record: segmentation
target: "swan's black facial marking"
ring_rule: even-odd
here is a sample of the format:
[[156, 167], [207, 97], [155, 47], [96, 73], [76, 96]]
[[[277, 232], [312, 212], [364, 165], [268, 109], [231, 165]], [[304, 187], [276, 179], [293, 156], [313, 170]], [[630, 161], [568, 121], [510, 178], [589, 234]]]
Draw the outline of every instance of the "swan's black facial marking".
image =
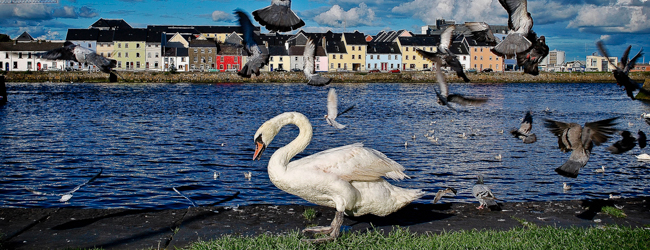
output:
[[253, 160], [258, 160], [261, 158], [261, 154], [263, 153], [266, 148], [266, 144], [264, 143], [262, 139], [262, 135], [260, 134], [255, 140], [256, 147], [254, 156]]

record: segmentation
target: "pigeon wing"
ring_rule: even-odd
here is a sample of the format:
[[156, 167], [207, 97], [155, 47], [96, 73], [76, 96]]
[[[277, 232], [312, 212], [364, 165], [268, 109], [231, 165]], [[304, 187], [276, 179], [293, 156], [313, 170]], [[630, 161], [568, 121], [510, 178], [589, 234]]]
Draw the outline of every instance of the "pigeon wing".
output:
[[532, 119], [532, 115], [530, 111], [528, 111], [525, 115], [525, 116], [522, 122], [521, 123], [519, 130], [520, 133], [525, 134], [529, 134], [532, 128], [532, 123], [533, 123]]
[[[596, 44], [598, 49], [602, 56], [607, 57], [605, 58], [610, 58], [610, 57], [602, 41], [597, 41]], [[616, 69], [621, 70], [620, 68], [619, 68], [610, 61], [608, 59], [609, 64], [616, 68]]]
[[297, 29], [305, 25], [304, 21], [297, 16], [291, 9], [291, 0], [272, 0], [271, 5], [262, 9], [257, 10], [252, 13], [255, 20], [272, 32], [285, 32]]
[[455, 25], [449, 25], [443, 32], [440, 37], [441, 41], [438, 47], [439, 51], [446, 52], [448, 52], [450, 47], [452, 38], [453, 32], [455, 29]]
[[456, 103], [464, 106], [471, 105], [479, 105], [484, 103], [488, 101], [489, 100], [488, 98], [472, 97], [466, 97], [462, 95], [458, 94], [452, 94], [448, 95], [447, 100], [450, 102]]
[[313, 73], [314, 75], [314, 70], [315, 66], [314, 62], [315, 48], [314, 41], [310, 38], [309, 38], [305, 46], [303, 54], [304, 60], [304, 64], [305, 62], [303, 73], [304, 71], [305, 77], [310, 78]]
[[496, 41], [497, 41], [490, 27], [487, 23], [483, 22], [466, 22], [464, 26], [468, 27], [473, 35], [474, 39], [480, 42], [484, 42], [489, 44], [493, 46], [496, 45]]
[[55, 60], [68, 60], [77, 61], [77, 59], [74, 54], [73, 49], [77, 46], [73, 44], [71, 44], [66, 46], [47, 51], [42, 53], [38, 53], [34, 54], [36, 56], [44, 59]]
[[563, 140], [566, 134], [570, 128], [572, 124], [552, 120], [548, 119], [545, 119], [545, 123], [544, 126], [552, 133], [558, 138], [558, 146], [562, 152], [567, 152], [571, 150], [572, 150], [571, 145], [569, 145], [568, 141]]
[[[624, 69], [624, 73], [626, 74], [630, 73], [628, 72], [635, 67], [636, 62], [640, 56], [641, 57], [643, 54], [643, 49], [642, 49], [625, 65]], [[640, 89], [642, 89], [641, 87]]]
[[330, 88], [327, 99], [328, 118], [332, 118], [330, 119], [335, 120], [338, 114], [338, 99], [336, 92], [334, 88]]
[[594, 144], [599, 145], [606, 142], [617, 130], [612, 127], [616, 125], [615, 121], [619, 118], [618, 117], [611, 118], [593, 122], [586, 123], [582, 131], [582, 140], [583, 146], [588, 150], [592, 150], [590, 145], [593, 141]]

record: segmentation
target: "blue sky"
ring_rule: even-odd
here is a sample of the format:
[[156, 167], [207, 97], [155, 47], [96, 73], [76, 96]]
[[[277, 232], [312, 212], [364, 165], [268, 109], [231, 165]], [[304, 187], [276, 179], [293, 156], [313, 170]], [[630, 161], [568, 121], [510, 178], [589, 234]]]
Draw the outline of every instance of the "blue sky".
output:
[[[14, 38], [25, 31], [38, 38], [63, 40], [68, 28], [87, 28], [99, 18], [123, 19], [136, 28], [150, 25], [236, 25], [232, 13], [237, 7], [249, 12], [270, 5], [270, 0], [109, 0], [100, 1], [78, 0], [60, 0], [54, 4], [0, 4], [0, 31]], [[632, 53], [636, 53], [641, 47], [650, 48], [650, 0], [529, 0], [528, 9], [534, 20], [534, 30], [540, 35], [544, 35], [551, 50], [564, 50], [567, 54], [567, 60], [585, 60], [585, 56], [596, 51], [595, 44], [596, 40], [603, 40], [613, 56], [620, 56], [627, 45], [633, 45]], [[394, 30], [405, 29], [419, 34], [422, 26], [435, 23], [435, 19], [442, 18], [459, 22], [472, 21], [484, 21], [490, 24], [507, 25], [507, 14], [497, 0], [297, 0], [292, 2], [292, 8], [306, 23], [305, 31], [322, 32], [329, 30], [336, 32], [357, 30], [373, 35], [382, 30]], [[650, 61], [650, 56], [641, 60]]]

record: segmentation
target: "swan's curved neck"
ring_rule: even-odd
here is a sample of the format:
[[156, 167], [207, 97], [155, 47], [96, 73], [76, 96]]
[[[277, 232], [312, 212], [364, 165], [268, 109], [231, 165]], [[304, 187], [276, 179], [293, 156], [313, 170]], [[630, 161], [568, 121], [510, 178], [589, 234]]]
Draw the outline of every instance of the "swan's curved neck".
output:
[[308, 119], [303, 115], [299, 113], [290, 113], [285, 116], [278, 117], [277, 124], [278, 127], [277, 132], [282, 127], [289, 124], [295, 124], [299, 129], [299, 134], [293, 141], [277, 150], [270, 158], [268, 168], [270, 175], [271, 172], [280, 174], [286, 171], [286, 167], [291, 159], [306, 148], [312, 139], [313, 131], [312, 127]]

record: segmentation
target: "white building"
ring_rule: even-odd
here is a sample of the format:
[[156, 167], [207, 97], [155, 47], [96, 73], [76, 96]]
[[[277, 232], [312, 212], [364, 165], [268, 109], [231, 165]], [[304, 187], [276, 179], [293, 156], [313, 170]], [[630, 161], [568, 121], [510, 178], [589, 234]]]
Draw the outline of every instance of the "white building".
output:
[[551, 50], [547, 56], [539, 63], [539, 67], [541, 67], [543, 71], [558, 71], [565, 63], [566, 56], [564, 51], [552, 50]]
[[48, 60], [35, 56], [35, 54], [44, 52], [55, 49], [64, 47], [64, 42], [51, 42], [39, 40], [24, 40], [24, 35], [20, 41], [16, 40], [9, 42], [4, 42], [0, 43], [0, 63], [2, 70], [11, 71], [31, 71], [54, 70], [64, 70], [68, 63], [68, 61], [60, 60]]

